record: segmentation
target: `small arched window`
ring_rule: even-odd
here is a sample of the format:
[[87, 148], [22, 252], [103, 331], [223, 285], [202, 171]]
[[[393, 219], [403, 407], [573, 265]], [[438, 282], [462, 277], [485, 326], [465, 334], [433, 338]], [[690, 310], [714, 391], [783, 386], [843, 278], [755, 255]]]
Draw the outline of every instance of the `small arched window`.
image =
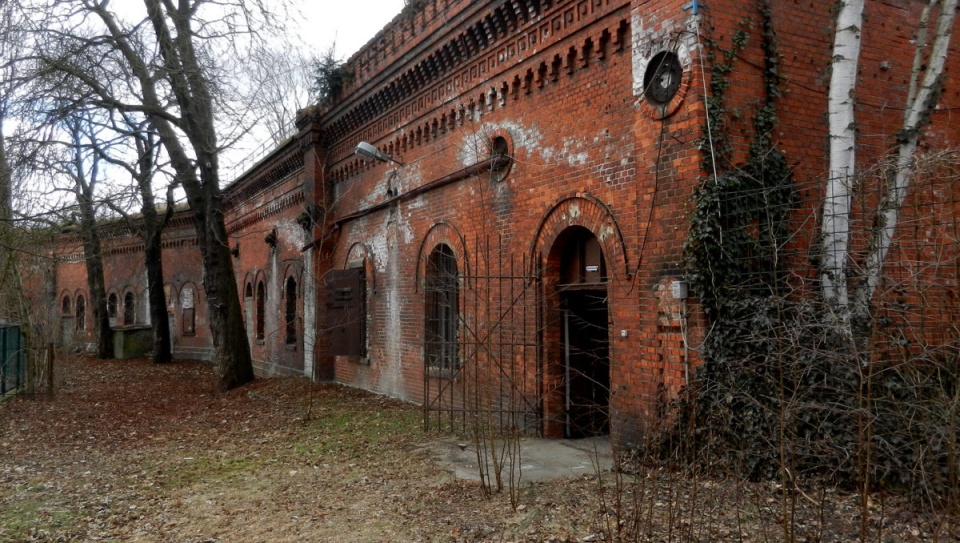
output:
[[128, 292], [124, 295], [123, 304], [123, 325], [131, 325], [135, 323], [135, 311], [134, 296], [132, 292]]
[[64, 296], [62, 303], [62, 314], [65, 316], [71, 316], [71, 307], [72, 309], [71, 298], [68, 296]]
[[79, 295], [76, 301], [76, 326], [77, 330], [85, 330], [85, 300], [83, 296]]
[[181, 308], [182, 314], [182, 332], [184, 336], [192, 336], [196, 333], [195, 329], [196, 317], [195, 304], [196, 304], [194, 287], [190, 284], [186, 284], [182, 288], [180, 295]]
[[108, 314], [108, 318], [115, 322], [118, 315], [118, 298], [116, 293], [111, 293], [108, 297], [107, 308]]
[[289, 277], [286, 282], [285, 289], [285, 343], [289, 345], [296, 344], [297, 340], [296, 326], [297, 308], [297, 282], [293, 277]]
[[259, 341], [263, 341], [265, 337], [265, 299], [266, 295], [265, 288], [263, 281], [259, 281], [257, 285], [256, 300], [256, 339]]

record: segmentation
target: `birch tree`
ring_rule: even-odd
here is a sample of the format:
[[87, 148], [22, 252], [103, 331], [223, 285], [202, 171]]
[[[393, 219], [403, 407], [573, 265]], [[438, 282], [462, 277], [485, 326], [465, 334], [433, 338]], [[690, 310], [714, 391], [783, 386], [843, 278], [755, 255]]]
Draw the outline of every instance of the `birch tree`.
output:
[[[922, 129], [928, 123], [937, 103], [949, 49], [957, 6], [957, 0], [930, 0], [923, 10], [918, 28], [915, 54], [911, 70], [909, 88], [902, 126], [897, 136], [896, 162], [878, 211], [878, 218], [864, 266], [864, 277], [854, 294], [853, 316], [861, 321], [869, 317], [870, 302], [882, 277], [883, 264], [893, 240], [901, 210], [913, 176], [919, 137]], [[931, 14], [939, 8], [932, 44], [927, 41]]]
[[[852, 279], [847, 270], [850, 248], [850, 231], [851, 195], [857, 170], [855, 117], [857, 68], [860, 50], [864, 8], [864, 0], [841, 0], [838, 14], [833, 51], [833, 61], [829, 92], [829, 170], [824, 204], [822, 229], [823, 251], [821, 275], [824, 298], [832, 305], [844, 326], [850, 331], [851, 319], [860, 327], [869, 320], [871, 300], [882, 277], [883, 264], [894, 238], [900, 212], [910, 187], [920, 134], [936, 107], [949, 49], [958, 0], [929, 0], [922, 10], [916, 36], [916, 46], [902, 125], [897, 135], [896, 164], [878, 208], [876, 226], [870, 234], [862, 269], [862, 276], [850, 287]], [[933, 41], [929, 41], [929, 29], [934, 13], [936, 17]]]
[[849, 219], [852, 184], [856, 171], [855, 91], [860, 51], [864, 4], [863, 0], [841, 0], [837, 20], [834, 38], [831, 76], [828, 96], [829, 168], [823, 214], [823, 244], [822, 281], [824, 298], [839, 312], [840, 321], [847, 322], [849, 318], [846, 264], [849, 242]]

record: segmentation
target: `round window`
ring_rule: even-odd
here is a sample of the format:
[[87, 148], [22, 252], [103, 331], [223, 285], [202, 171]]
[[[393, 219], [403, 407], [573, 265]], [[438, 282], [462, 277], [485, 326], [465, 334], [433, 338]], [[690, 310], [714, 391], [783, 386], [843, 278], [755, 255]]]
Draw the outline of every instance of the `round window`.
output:
[[497, 136], [490, 142], [491, 168], [491, 178], [495, 181], [502, 181], [508, 174], [512, 161], [509, 152], [509, 145], [506, 139], [502, 136]]
[[676, 94], [680, 88], [682, 76], [682, 66], [676, 53], [664, 51], [654, 56], [649, 63], [644, 74], [643, 88], [646, 99], [652, 103], [659, 106], [667, 105]]

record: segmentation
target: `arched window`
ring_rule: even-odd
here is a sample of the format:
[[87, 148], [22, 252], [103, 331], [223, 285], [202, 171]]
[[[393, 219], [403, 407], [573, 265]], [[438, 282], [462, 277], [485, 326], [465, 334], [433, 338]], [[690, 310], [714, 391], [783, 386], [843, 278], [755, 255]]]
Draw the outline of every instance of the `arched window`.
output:
[[297, 282], [293, 277], [289, 277], [286, 282], [285, 291], [285, 325], [285, 343], [289, 345], [296, 344], [297, 340], [296, 324], [297, 310]]
[[71, 300], [69, 296], [64, 296], [62, 303], [62, 314], [65, 316], [71, 316], [71, 306], [72, 308]]
[[426, 265], [425, 282], [425, 362], [427, 366], [441, 370], [455, 370], [459, 368], [457, 335], [459, 315], [459, 278], [456, 258], [451, 248], [442, 243], [432, 250]]
[[180, 295], [181, 308], [182, 314], [182, 332], [184, 336], [192, 336], [196, 334], [195, 327], [196, 318], [195, 305], [196, 301], [194, 288], [192, 284], [187, 284], [182, 287]]
[[108, 318], [112, 320], [112, 324], [115, 324], [118, 314], [118, 298], [116, 293], [111, 293], [108, 297], [107, 307], [108, 313]]
[[257, 285], [256, 300], [256, 339], [259, 341], [263, 341], [265, 336], [265, 299], [266, 295], [265, 288], [263, 281], [259, 281]]
[[77, 330], [85, 330], [85, 300], [82, 295], [78, 295], [76, 302], [76, 326]]
[[132, 292], [128, 292], [124, 295], [123, 304], [123, 325], [132, 325], [135, 321], [135, 313], [134, 296]]

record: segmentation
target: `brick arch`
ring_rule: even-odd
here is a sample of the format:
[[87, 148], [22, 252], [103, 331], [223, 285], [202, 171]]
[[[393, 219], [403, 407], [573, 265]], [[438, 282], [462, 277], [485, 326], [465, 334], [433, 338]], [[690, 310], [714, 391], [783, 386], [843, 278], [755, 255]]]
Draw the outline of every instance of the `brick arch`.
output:
[[531, 263], [541, 263], [542, 255], [548, 254], [561, 233], [572, 226], [581, 226], [591, 231], [601, 244], [609, 273], [618, 278], [630, 278], [629, 265], [623, 235], [610, 209], [598, 199], [588, 194], [580, 193], [558, 200], [545, 215], [537, 229], [531, 248]]
[[344, 270], [352, 266], [351, 264], [361, 260], [364, 271], [365, 280], [369, 289], [375, 293], [377, 288], [376, 275], [376, 266], [374, 261], [375, 253], [367, 244], [360, 242], [356, 242], [352, 244], [347, 252], [343, 265]]
[[246, 292], [249, 285], [251, 292], [249, 297], [253, 298], [254, 294], [255, 282], [255, 278], [251, 272], [247, 272], [244, 277], [243, 281], [240, 287], [241, 298], [243, 299], [247, 298]]
[[284, 272], [283, 274], [284, 280], [293, 275], [298, 282], [302, 281], [303, 270], [304, 268], [302, 262], [296, 259], [289, 259], [284, 264]]
[[469, 262], [467, 256], [465, 239], [459, 230], [449, 222], [438, 222], [426, 234], [419, 249], [417, 262], [415, 288], [418, 293], [422, 290], [422, 283], [426, 272], [425, 268], [431, 252], [438, 244], [446, 244], [451, 248], [457, 261], [457, 265], [462, 275], [469, 275]]
[[64, 290], [58, 298], [58, 312], [62, 315], [72, 315], [73, 310], [74, 306], [73, 301], [73, 295], [69, 290]]

